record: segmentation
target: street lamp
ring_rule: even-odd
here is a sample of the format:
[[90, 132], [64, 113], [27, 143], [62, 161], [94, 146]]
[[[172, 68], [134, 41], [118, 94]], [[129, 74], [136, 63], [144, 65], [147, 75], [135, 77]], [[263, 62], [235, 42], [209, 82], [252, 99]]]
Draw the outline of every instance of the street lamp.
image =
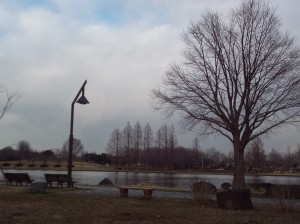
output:
[[[67, 186], [68, 188], [72, 187], [72, 167], [73, 149], [73, 132], [74, 114], [74, 107], [75, 103], [83, 104], [87, 104], [90, 102], [85, 98], [84, 93], [84, 89], [87, 82], [87, 80], [85, 80], [79, 91], [76, 96], [71, 105], [71, 122], [70, 127], [69, 144], [68, 163], [68, 181]], [[78, 100], [78, 98], [80, 95], [81, 93], [81, 96]]]

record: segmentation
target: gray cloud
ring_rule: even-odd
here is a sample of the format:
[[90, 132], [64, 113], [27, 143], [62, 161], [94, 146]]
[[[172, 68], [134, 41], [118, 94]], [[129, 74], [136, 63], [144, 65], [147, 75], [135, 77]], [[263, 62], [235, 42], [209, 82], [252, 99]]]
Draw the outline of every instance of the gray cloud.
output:
[[[0, 148], [24, 139], [29, 141], [35, 149], [60, 148], [69, 135], [70, 105], [83, 81], [87, 78], [86, 95], [91, 104], [85, 106], [75, 105], [75, 124], [74, 135], [84, 143], [86, 150], [100, 152], [104, 152], [107, 141], [114, 128], [123, 128], [129, 120], [133, 126], [137, 120], [144, 126], [148, 121], [155, 131], [164, 123], [176, 122], [175, 117], [172, 121], [165, 120], [163, 115], [154, 111], [149, 103], [149, 96], [151, 89], [161, 84], [162, 77], [166, 69], [171, 62], [180, 60], [183, 45], [180, 36], [190, 20], [198, 19], [203, 11], [210, 9], [227, 13], [230, 8], [238, 4], [239, 0], [187, 1], [162, 0], [142, 1], [113, 1], [79, 0], [65, 1], [53, 0], [34, 4], [17, 1], [5, 1], [0, 4], [0, 52], [1, 84], [6, 84], [10, 91], [18, 90], [22, 97], [0, 122]], [[283, 26], [296, 37], [300, 37], [297, 11], [299, 3], [291, 0], [286, 2], [275, 0], [270, 3], [278, 6], [278, 11], [282, 19]], [[289, 143], [293, 148], [297, 145], [299, 132], [295, 130], [288, 132], [284, 131], [267, 139], [265, 143], [268, 148], [275, 147], [279, 149], [285, 149]], [[203, 140], [203, 147], [230, 148], [230, 144], [220, 137]], [[190, 147], [195, 133], [178, 135], [180, 144]]]

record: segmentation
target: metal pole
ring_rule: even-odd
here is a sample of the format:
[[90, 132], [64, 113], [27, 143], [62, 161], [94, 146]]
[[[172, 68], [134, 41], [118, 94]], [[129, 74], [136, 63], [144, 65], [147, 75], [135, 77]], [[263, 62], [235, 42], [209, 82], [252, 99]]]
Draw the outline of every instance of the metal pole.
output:
[[74, 105], [72, 102], [71, 111], [71, 121], [70, 130], [69, 141], [69, 145], [68, 162], [68, 181], [67, 186], [69, 189], [72, 185], [72, 164], [73, 148], [73, 128], [74, 112]]
[[87, 80], [85, 80], [85, 81], [74, 99], [71, 105], [71, 118], [70, 127], [69, 144], [68, 161], [68, 180], [67, 187], [70, 188], [72, 187], [72, 168], [73, 150], [73, 133], [74, 115], [74, 105], [76, 102], [81, 92], [84, 96], [84, 88], [87, 82]]
[[202, 154], [202, 172], [204, 167], [204, 166], [203, 153]]

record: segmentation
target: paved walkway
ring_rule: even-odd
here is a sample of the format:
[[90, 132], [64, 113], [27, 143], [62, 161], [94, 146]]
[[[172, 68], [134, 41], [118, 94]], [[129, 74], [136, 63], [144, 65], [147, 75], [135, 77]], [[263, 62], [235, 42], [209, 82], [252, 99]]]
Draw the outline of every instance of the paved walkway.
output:
[[[73, 193], [84, 194], [99, 194], [106, 195], [119, 196], [120, 194], [119, 190], [117, 188], [113, 187], [105, 187], [83, 186], [76, 189], [78, 190], [73, 191]], [[162, 198], [176, 198], [180, 199], [193, 200], [194, 198], [193, 193], [191, 192], [180, 192], [155, 190], [153, 193], [153, 197]], [[274, 205], [275, 201], [271, 198], [260, 198], [252, 197], [252, 203], [255, 204], [259, 204]], [[135, 190], [131, 190], [130, 192], [129, 190], [129, 196], [134, 196], [138, 197], [143, 195], [142, 191]], [[290, 202], [295, 206], [300, 207], [300, 200], [294, 200]], [[216, 200], [215, 194], [211, 199]]]
[[[119, 196], [120, 194], [120, 190], [114, 187], [90, 187], [82, 186], [84, 187], [80, 187], [73, 193], [86, 194], [99, 194], [108, 195]], [[155, 190], [153, 193], [153, 197], [160, 197], [171, 198], [190, 199], [188, 200], [193, 199], [193, 195], [192, 192], [179, 192]], [[137, 190], [129, 190], [128, 196], [142, 196], [144, 192]]]

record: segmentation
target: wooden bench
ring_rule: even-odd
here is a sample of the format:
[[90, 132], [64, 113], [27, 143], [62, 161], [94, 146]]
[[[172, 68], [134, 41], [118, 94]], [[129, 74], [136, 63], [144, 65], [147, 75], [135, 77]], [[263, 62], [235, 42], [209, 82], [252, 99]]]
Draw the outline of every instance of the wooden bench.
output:
[[155, 189], [155, 188], [144, 186], [120, 186], [116, 187], [120, 190], [120, 196], [123, 197], [128, 197], [128, 191], [131, 190], [142, 190], [144, 193], [144, 199], [150, 199], [152, 198], [152, 194]]
[[31, 184], [32, 181], [27, 173], [4, 173], [4, 174], [6, 181], [7, 185], [12, 185], [13, 182], [16, 182], [16, 185], [20, 184], [21, 186], [24, 181], [27, 184], [25, 185]]
[[[45, 178], [46, 180], [47, 186], [52, 187], [52, 184], [53, 182], [57, 184], [57, 188], [58, 187], [60, 186], [63, 187], [64, 183], [68, 184], [68, 175], [66, 174], [45, 174]], [[74, 183], [76, 183], [75, 181], [71, 181], [71, 185], [72, 189], [74, 187]]]

